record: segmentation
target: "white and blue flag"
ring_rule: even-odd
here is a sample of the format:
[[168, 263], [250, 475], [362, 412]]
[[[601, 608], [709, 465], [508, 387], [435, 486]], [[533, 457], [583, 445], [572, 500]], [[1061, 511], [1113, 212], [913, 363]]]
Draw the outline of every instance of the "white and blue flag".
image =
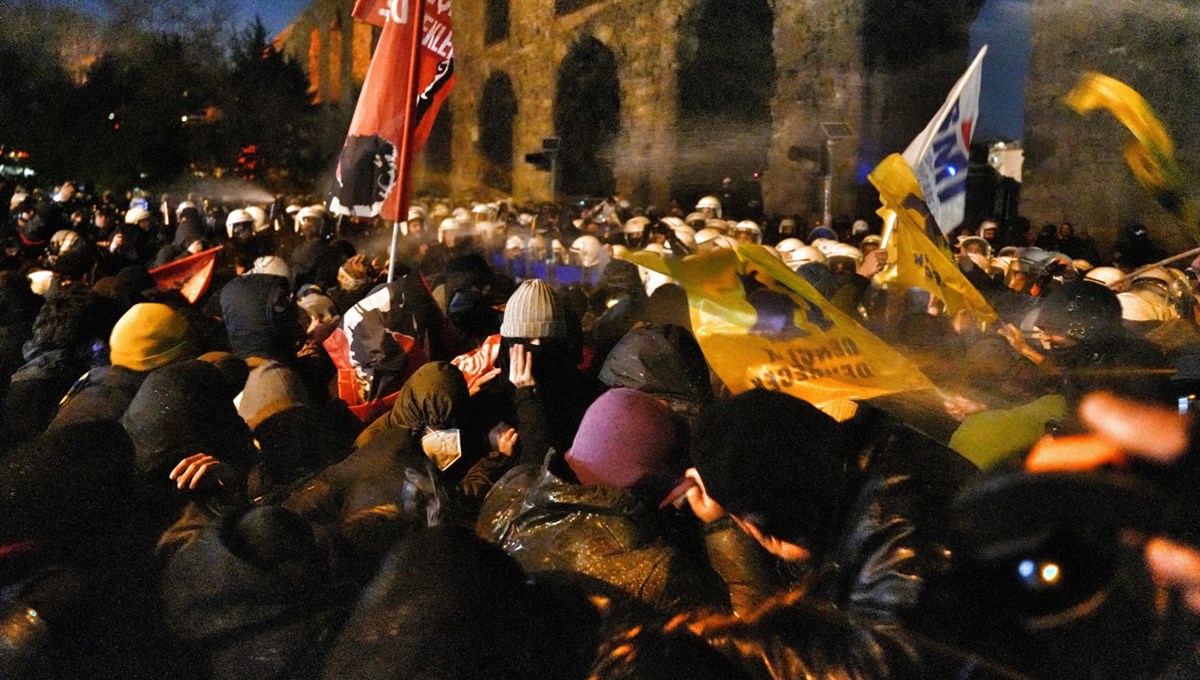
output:
[[970, 145], [978, 114], [981, 82], [982, 62], [988, 49], [984, 46], [965, 73], [959, 79], [942, 106], [928, 125], [910, 144], [901, 156], [913, 169], [929, 209], [943, 234], [947, 234], [963, 222], [964, 217]]

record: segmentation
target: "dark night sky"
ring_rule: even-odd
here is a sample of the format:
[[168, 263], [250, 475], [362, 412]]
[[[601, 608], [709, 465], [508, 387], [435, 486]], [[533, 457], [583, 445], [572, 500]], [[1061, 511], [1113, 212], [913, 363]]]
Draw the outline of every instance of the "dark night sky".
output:
[[[977, 136], [981, 139], [1021, 139], [1024, 129], [1024, 87], [1029, 58], [1029, 32], [1030, 0], [987, 0], [973, 28], [971, 37], [972, 57], [983, 43], [989, 44], [989, 54], [984, 65], [984, 78], [981, 99], [981, 111]], [[257, 15], [261, 16], [271, 35], [278, 34], [311, 0], [237, 0], [239, 29]], [[102, 0], [55, 0], [61, 4], [99, 11], [103, 4]]]
[[983, 66], [983, 76], [977, 137], [982, 140], [993, 139], [1021, 139], [1024, 131], [1024, 90], [1030, 50], [1030, 0], [988, 0], [971, 30], [971, 58], [983, 44], [989, 44], [989, 51]]
[[[235, 0], [234, 4], [238, 9], [237, 24], [240, 29], [257, 15], [261, 17], [270, 34], [274, 35], [284, 28], [312, 0]], [[104, 5], [103, 0], [53, 0], [57, 4], [74, 7], [97, 14], [101, 13]], [[188, 0], [175, 0], [182, 3]]]

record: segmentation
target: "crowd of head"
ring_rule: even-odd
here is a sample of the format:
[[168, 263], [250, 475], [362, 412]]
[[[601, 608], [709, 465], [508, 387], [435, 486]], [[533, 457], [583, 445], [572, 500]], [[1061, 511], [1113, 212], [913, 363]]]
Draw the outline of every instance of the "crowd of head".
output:
[[[1002, 318], [988, 329], [951, 314], [927, 293], [877, 283], [890, 255], [882, 233], [861, 219], [804, 229], [798, 219], [733, 219], [714, 196], [661, 214], [613, 199], [584, 206], [415, 201], [399, 231], [331, 215], [312, 199], [245, 205], [201, 197], [88, 196], [69, 183], [42, 192], [4, 186], [0, 240], [0, 676], [8, 678], [851, 678], [1196, 677], [1200, 571], [1190, 419], [1179, 415], [1200, 380], [1197, 277], [1191, 261], [1146, 268], [1165, 258], [1140, 226], [1124, 229], [1107, 259], [1081, 230], [988, 220], [950, 235], [956, 263]], [[762, 389], [734, 394], [715, 377], [695, 336], [687, 293], [671, 278], [623, 259], [634, 250], [679, 257], [745, 244], [762, 244], [821, 295], [921, 366], [940, 390], [861, 402], [837, 421], [798, 397]], [[210, 256], [209, 285], [184, 291], [161, 273]]]

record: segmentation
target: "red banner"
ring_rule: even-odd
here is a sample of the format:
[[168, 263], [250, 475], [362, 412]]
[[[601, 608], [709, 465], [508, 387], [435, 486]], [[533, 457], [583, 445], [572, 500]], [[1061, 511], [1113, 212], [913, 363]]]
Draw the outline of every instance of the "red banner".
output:
[[[450, 0], [358, 0], [352, 15], [383, 29], [369, 68], [338, 164], [329, 203], [330, 211], [336, 214], [365, 217], [381, 216], [393, 221], [406, 219], [410, 161], [424, 145], [440, 107], [454, 84], [452, 29]], [[412, 131], [406, 140], [405, 129]], [[419, 35], [420, 45], [413, 45]]]
[[191, 303], [195, 303], [207, 290], [213, 277], [216, 255], [223, 247], [218, 246], [187, 257], [171, 262], [156, 268], [149, 272], [155, 280], [157, 290], [162, 291], [178, 290]]

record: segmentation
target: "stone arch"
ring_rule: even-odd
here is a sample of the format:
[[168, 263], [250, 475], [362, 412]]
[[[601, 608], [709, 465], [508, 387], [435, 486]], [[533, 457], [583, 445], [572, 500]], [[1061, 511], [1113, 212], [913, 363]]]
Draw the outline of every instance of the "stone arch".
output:
[[491, 44], [505, 39], [509, 36], [510, 24], [510, 0], [487, 0], [485, 11], [485, 44]]
[[611, 155], [614, 142], [621, 127], [621, 100], [617, 58], [612, 50], [595, 37], [587, 36], [573, 44], [559, 68], [554, 105], [554, 130], [561, 143], [558, 159], [558, 191], [569, 196], [608, 196], [616, 191]]
[[681, 19], [677, 60], [679, 65], [677, 82], [678, 124], [676, 157], [671, 193], [690, 206], [701, 195], [718, 192], [723, 177], [733, 178], [744, 203], [762, 199], [756, 175], [766, 168], [772, 137], [771, 102], [775, 92], [776, 64], [773, 50], [774, 12], [767, 0], [699, 0]]
[[506, 72], [498, 71], [490, 75], [484, 86], [480, 100], [478, 113], [480, 134], [479, 149], [484, 161], [483, 180], [486, 185], [507, 193], [512, 192], [512, 182], [514, 147], [514, 123], [517, 110], [517, 101], [511, 80]]

